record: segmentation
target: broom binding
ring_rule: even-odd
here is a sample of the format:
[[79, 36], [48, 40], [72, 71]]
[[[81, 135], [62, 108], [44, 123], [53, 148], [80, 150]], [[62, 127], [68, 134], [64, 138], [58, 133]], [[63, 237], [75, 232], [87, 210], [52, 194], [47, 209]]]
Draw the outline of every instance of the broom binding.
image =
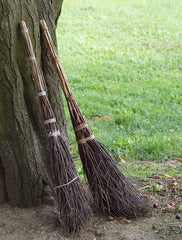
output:
[[74, 100], [74, 97], [72, 93], [71, 95], [66, 97], [67, 102], [72, 102], [70, 101]]
[[40, 91], [42, 92], [38, 92], [38, 96], [41, 97], [42, 96], [46, 96], [46, 92], [44, 91]]
[[95, 136], [93, 134], [88, 137], [79, 139], [77, 141], [78, 144], [84, 144], [88, 142], [93, 140], [94, 138], [95, 140]]
[[48, 137], [56, 137], [61, 135], [59, 130], [57, 131], [56, 131], [48, 133]]
[[35, 60], [35, 55], [30, 56], [28, 57], [29, 61]]
[[23, 34], [28, 33], [28, 29], [26, 27], [25, 29], [21, 29], [21, 33]]
[[88, 128], [88, 126], [87, 122], [83, 122], [85, 123], [81, 124], [74, 128], [75, 133], [76, 132], [79, 131], [84, 128]]
[[56, 118], [51, 118], [44, 121], [45, 126], [46, 124], [55, 123], [56, 122]]

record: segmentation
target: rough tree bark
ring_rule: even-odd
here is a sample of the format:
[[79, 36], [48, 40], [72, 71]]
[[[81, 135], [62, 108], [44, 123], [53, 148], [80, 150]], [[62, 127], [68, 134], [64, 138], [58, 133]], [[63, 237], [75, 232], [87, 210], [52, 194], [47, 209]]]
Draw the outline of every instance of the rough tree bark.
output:
[[52, 66], [40, 36], [39, 19], [45, 19], [48, 25], [54, 40], [56, 40], [55, 30], [62, 5], [62, 0], [0, 0], [0, 101], [0, 203], [8, 202], [14, 206], [25, 207], [39, 204], [48, 197], [50, 182], [48, 167], [49, 156], [47, 148], [47, 140], [42, 122], [40, 108], [37, 95], [37, 90], [36, 85], [32, 78], [29, 62], [27, 61], [24, 42], [20, 32], [19, 23], [22, 20], [26, 21], [35, 51], [38, 63], [42, 67], [46, 83], [48, 87], [48, 95], [56, 115], [60, 129], [64, 133], [66, 139], [66, 126], [61, 94], [60, 93], [58, 80]]

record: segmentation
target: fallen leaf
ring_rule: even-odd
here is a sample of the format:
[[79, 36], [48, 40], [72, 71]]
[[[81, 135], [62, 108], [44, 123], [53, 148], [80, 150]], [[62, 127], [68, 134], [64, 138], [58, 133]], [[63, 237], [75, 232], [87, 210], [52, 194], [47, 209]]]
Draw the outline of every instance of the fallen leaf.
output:
[[106, 115], [105, 114], [104, 119], [106, 119], [110, 121], [114, 120], [108, 115]]
[[156, 188], [156, 191], [161, 191], [163, 188], [163, 186], [160, 186]]
[[152, 187], [149, 185], [147, 185], [145, 186], [142, 187], [138, 189], [140, 190], [145, 189]]
[[169, 129], [168, 132], [174, 132], [176, 130], [172, 129]]
[[176, 179], [174, 177], [166, 174], [164, 174], [164, 176], [173, 180]]
[[100, 120], [97, 116], [96, 118], [97, 122], [100, 122], [101, 120], [101, 118]]
[[171, 206], [167, 204], [167, 207], [166, 208], [162, 208], [162, 212], [175, 212], [175, 207]]
[[126, 219], [122, 219], [122, 221], [129, 224], [131, 221]]
[[122, 158], [118, 158], [120, 159], [117, 159], [119, 163], [117, 164], [121, 164], [126, 163], [126, 160]]

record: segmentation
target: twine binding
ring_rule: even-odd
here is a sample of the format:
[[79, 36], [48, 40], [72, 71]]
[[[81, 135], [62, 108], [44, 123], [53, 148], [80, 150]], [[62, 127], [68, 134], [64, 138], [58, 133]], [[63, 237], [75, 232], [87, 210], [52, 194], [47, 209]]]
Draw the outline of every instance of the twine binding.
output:
[[77, 176], [74, 178], [69, 182], [65, 184], [57, 186], [56, 189], [66, 186], [70, 185], [70, 184], [76, 180], [79, 176]]
[[40, 92], [38, 94], [39, 97], [44, 96], [46, 96], [46, 92], [44, 91]]
[[29, 61], [35, 60], [35, 55], [31, 56], [28, 57]]
[[41, 24], [41, 26], [42, 30], [47, 32], [48, 31], [48, 27], [44, 25]]
[[60, 131], [56, 131], [48, 133], [48, 137], [55, 137], [53, 136], [57, 137], [55, 136], [60, 136]]
[[28, 29], [26, 28], [27, 29], [23, 29], [21, 30], [22, 34], [27, 33], [28, 33]]
[[47, 124], [56, 122], [56, 118], [51, 118], [44, 121], [45, 126]]
[[57, 56], [55, 59], [55, 63], [59, 64], [60, 62], [59, 58]]
[[74, 97], [72, 93], [70, 96], [66, 97], [67, 102], [71, 102], [69, 101], [74, 100]]
[[84, 128], [87, 128], [88, 126], [87, 122], [83, 122], [85, 123], [81, 124], [74, 128], [75, 133], [76, 132], [79, 131]]
[[88, 137], [77, 140], [78, 145], [79, 144], [83, 144], [96, 138], [95, 137], [93, 134]]

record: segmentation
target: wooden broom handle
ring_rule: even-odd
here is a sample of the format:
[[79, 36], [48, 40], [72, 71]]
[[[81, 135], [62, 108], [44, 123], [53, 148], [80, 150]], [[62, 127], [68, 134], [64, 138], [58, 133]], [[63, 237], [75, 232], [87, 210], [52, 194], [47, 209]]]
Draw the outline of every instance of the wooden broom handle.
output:
[[38, 87], [38, 91], [40, 92], [44, 92], [45, 90], [44, 86], [43, 81], [42, 75], [40, 71], [36, 60], [34, 51], [30, 37], [28, 32], [28, 28], [26, 27], [26, 23], [23, 21], [21, 21], [20, 24], [21, 31], [24, 39], [27, 53], [30, 63], [33, 75], [34, 78], [36, 82]]
[[68, 101], [72, 99], [74, 99], [73, 95], [66, 76], [61, 65], [61, 63], [58, 57], [58, 54], [53, 42], [53, 41], [48, 30], [48, 28], [45, 21], [44, 20], [40, 20], [40, 24], [47, 47], [53, 63], [58, 74], [60, 81], [61, 86], [65, 96]]

